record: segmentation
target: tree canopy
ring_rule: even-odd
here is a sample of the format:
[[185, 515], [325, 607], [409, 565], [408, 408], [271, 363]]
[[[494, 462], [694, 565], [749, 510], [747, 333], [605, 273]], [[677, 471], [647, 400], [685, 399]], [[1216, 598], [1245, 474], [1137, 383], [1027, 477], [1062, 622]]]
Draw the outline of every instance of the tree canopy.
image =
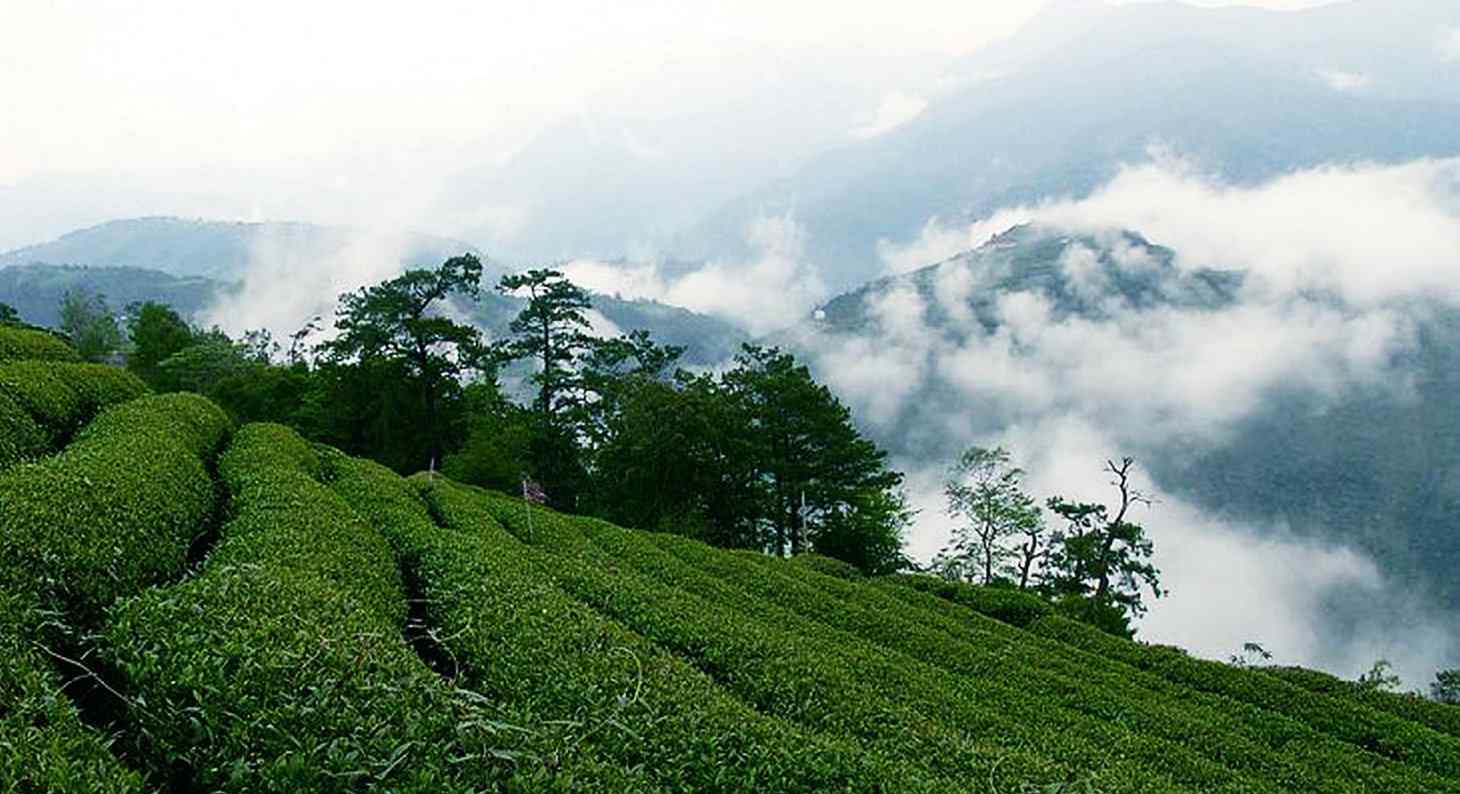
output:
[[454, 387], [460, 375], [482, 364], [481, 332], [468, 324], [458, 323], [441, 311], [443, 302], [454, 295], [474, 300], [478, 297], [482, 266], [477, 257], [467, 254], [449, 259], [435, 270], [413, 269], [384, 282], [342, 295], [336, 316], [337, 336], [321, 345], [321, 350], [332, 363], [352, 362], [401, 375], [418, 390], [424, 418], [427, 460], [421, 461], [424, 466], [439, 462], [444, 451], [440, 404], [444, 390]]
[[103, 296], [93, 293], [68, 291], [63, 296], [60, 308], [61, 329], [70, 339], [71, 343], [83, 360], [91, 362], [102, 362], [114, 355], [121, 347], [123, 339], [121, 330], [114, 315]]

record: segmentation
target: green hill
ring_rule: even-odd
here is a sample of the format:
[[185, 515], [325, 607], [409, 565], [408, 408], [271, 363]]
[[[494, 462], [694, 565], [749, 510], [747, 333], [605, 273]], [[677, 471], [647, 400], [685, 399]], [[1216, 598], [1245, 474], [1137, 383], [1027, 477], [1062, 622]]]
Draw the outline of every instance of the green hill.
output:
[[831, 561], [716, 550], [685, 538], [621, 528], [425, 475], [408, 479], [264, 423], [232, 429], [220, 410], [194, 395], [146, 396], [123, 372], [65, 362], [23, 361], [0, 365], [0, 405], [55, 433], [39, 436], [23, 459], [0, 464], [0, 791], [300, 791], [1431, 792], [1460, 791], [1460, 708], [1357, 691], [1311, 671], [1242, 669], [1104, 635], [1011, 595], [909, 577], [866, 579]]

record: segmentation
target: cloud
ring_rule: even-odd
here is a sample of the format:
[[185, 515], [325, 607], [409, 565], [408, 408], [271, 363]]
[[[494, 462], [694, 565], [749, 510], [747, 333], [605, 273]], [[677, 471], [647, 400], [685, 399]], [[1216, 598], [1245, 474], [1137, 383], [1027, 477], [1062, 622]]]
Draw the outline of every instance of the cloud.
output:
[[1333, 90], [1340, 92], [1351, 92], [1363, 90], [1372, 87], [1374, 80], [1372, 76], [1364, 73], [1340, 70], [1318, 70], [1315, 74]]
[[923, 114], [929, 106], [929, 101], [925, 97], [910, 95], [897, 90], [884, 96], [872, 121], [867, 125], [855, 128], [850, 133], [851, 137], [861, 140], [874, 138], [914, 120]]
[[782, 329], [804, 317], [828, 291], [817, 269], [801, 260], [805, 245], [805, 230], [790, 213], [780, 216], [758, 218], [747, 228], [746, 239], [759, 254], [752, 262], [712, 262], [684, 275], [666, 275], [657, 263], [624, 264], [585, 260], [568, 261], [561, 269], [574, 282], [590, 290], [630, 298], [655, 300], [728, 319], [756, 336]]
[[[942, 511], [942, 467], [963, 445], [1007, 445], [1027, 470], [1033, 492], [1099, 500], [1110, 494], [1099, 468], [1107, 455], [1189, 454], [1222, 447], [1236, 427], [1281, 395], [1298, 395], [1320, 407], [1359, 390], [1410, 397], [1409, 373], [1400, 362], [1416, 345], [1417, 301], [1460, 301], [1460, 160], [1423, 160], [1405, 164], [1328, 166], [1245, 187], [1231, 184], [1157, 150], [1148, 162], [1127, 167], [1091, 196], [1010, 208], [962, 228], [933, 219], [913, 245], [880, 247], [889, 271], [941, 263], [916, 291], [905, 283], [870, 302], [868, 331], [851, 337], [808, 332], [796, 343], [869, 431], [893, 449], [921, 514], [911, 540], [913, 553], [924, 558], [946, 543], [950, 526]], [[1452, 630], [1411, 583], [1391, 581], [1359, 550], [1306, 540], [1283, 526], [1246, 524], [1211, 515], [1173, 494], [1161, 493], [1147, 520], [1173, 597], [1156, 602], [1142, 629], [1145, 637], [1221, 658], [1252, 639], [1276, 651], [1280, 662], [1313, 665], [1354, 676], [1381, 655], [1393, 659], [1409, 682], [1417, 685], [1460, 649]], [[1243, 269], [1251, 274], [1231, 305], [1132, 305], [1113, 281], [1154, 275], [1163, 264], [1158, 252], [1112, 230], [1131, 229], [1175, 251], [1173, 279], [1203, 268]], [[1014, 225], [1031, 221], [1062, 246], [1052, 262], [1084, 312], [1064, 310], [1039, 283], [995, 296], [988, 290], [1009, 277], [1013, 264], [997, 255], [959, 256]], [[1336, 598], [1354, 623], [1340, 633], [1329, 621]], [[988, 329], [973, 312], [974, 300], [999, 323]]]
[[240, 290], [222, 297], [201, 315], [203, 325], [216, 325], [235, 336], [252, 329], [268, 329], [281, 340], [318, 314], [330, 325], [338, 295], [399, 274], [409, 242], [409, 234], [392, 232], [333, 229], [321, 239], [302, 235], [299, 227], [283, 224], [265, 226], [253, 243]]
[[1460, 27], [1453, 27], [1442, 31], [1436, 42], [1436, 55], [1441, 61], [1446, 63], [1460, 61]]
[[930, 222], [921, 239], [906, 247], [883, 246], [881, 255], [890, 268], [910, 262], [910, 252], [936, 260], [981, 244], [992, 234], [1030, 220], [1079, 231], [1100, 232], [1127, 227], [1176, 250], [1182, 267], [1238, 268], [1253, 271], [1271, 291], [1281, 294], [1305, 290], [1330, 291], [1361, 307], [1402, 297], [1425, 295], [1460, 301], [1460, 279], [1453, 278], [1460, 244], [1460, 159], [1424, 159], [1405, 164], [1330, 166], [1297, 172], [1254, 187], [1234, 186], [1195, 171], [1190, 163], [1154, 151], [1152, 162], [1124, 167], [1111, 182], [1087, 198], [1060, 200], [1002, 210], [961, 230]]

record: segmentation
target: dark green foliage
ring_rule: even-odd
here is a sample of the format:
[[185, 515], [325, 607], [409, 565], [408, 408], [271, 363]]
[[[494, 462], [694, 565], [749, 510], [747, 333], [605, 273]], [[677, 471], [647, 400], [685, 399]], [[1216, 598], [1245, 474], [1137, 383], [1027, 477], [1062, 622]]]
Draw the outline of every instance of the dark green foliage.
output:
[[934, 595], [1014, 626], [1024, 627], [1036, 620], [1054, 612], [1054, 607], [1039, 596], [1016, 589], [978, 586], [927, 575], [904, 574], [885, 578], [885, 581]]
[[[766, 524], [767, 545], [779, 555], [812, 550], [816, 526], [830, 516], [854, 511], [870, 501], [857, 498], [867, 492], [898, 490], [903, 476], [885, 467], [886, 453], [861, 436], [852, 424], [849, 410], [823, 385], [815, 382], [806, 367], [781, 350], [747, 345], [723, 380], [725, 391], [743, 407], [748, 432], [759, 442], [751, 454], [765, 487], [764, 511], [760, 514]], [[902, 523], [889, 522], [882, 529], [900, 539]]]
[[114, 306], [127, 306], [149, 300], [158, 301], [174, 307], [186, 316], [191, 316], [211, 305], [228, 290], [230, 285], [202, 277], [179, 277], [158, 270], [126, 267], [97, 267], [29, 263], [0, 268], [0, 300], [14, 304], [19, 316], [34, 324], [50, 327], [60, 327], [61, 321], [59, 309], [63, 298], [67, 293], [107, 295]]
[[55, 448], [63, 444], [98, 411], [107, 406], [133, 399], [146, 393], [148, 389], [140, 380], [126, 371], [102, 365], [63, 363], [40, 361], [0, 363], [0, 392], [26, 411], [46, 435], [48, 444]]
[[122, 342], [122, 333], [115, 317], [103, 296], [94, 293], [68, 292], [62, 298], [59, 313], [61, 330], [66, 334], [82, 359], [89, 362], [97, 363], [105, 361], [120, 349]]
[[538, 386], [536, 409], [549, 423], [562, 410], [572, 404], [578, 384], [575, 372], [578, 360], [591, 346], [586, 313], [592, 305], [587, 293], [570, 282], [558, 271], [539, 269], [519, 274], [502, 276], [497, 291], [507, 295], [525, 297], [527, 304], [509, 326], [514, 336], [498, 346], [496, 354], [502, 362], [530, 359], [539, 364], [532, 378]]
[[1035, 633], [1157, 675], [1197, 691], [1219, 695], [1287, 715], [1319, 731], [1363, 749], [1451, 779], [1460, 768], [1460, 739], [1357, 703], [1326, 697], [1257, 671], [1243, 670], [1220, 662], [1195, 659], [1178, 650], [1135, 643], [1115, 637], [1060, 615], [1039, 619], [1028, 628]]
[[478, 293], [482, 267], [476, 256], [469, 254], [448, 259], [434, 270], [414, 269], [382, 283], [342, 295], [334, 323], [339, 335], [320, 346], [321, 351], [335, 363], [358, 362], [383, 362], [394, 366], [407, 377], [416, 390], [422, 410], [425, 457], [414, 462], [418, 468], [441, 460], [444, 447], [441, 408], [444, 392], [455, 385], [459, 376], [482, 365], [481, 332], [470, 326], [461, 324], [440, 313], [444, 302], [454, 295], [474, 300]]
[[[1390, 692], [1362, 687], [1356, 683], [1324, 672], [1296, 667], [1261, 667], [1261, 671], [1313, 692], [1353, 701], [1430, 727], [1453, 736], [1460, 737], [1460, 710], [1449, 706], [1436, 687], [1432, 701], [1415, 694]], [[1437, 683], [1443, 680], [1444, 672], [1437, 675]]]
[[462, 428], [458, 432], [466, 437], [465, 443], [459, 450], [446, 456], [441, 465], [442, 472], [454, 481], [509, 493], [518, 492], [530, 469], [534, 420], [530, 410], [516, 405], [506, 398], [495, 380], [485, 379], [464, 387], [461, 400]]
[[511, 730], [486, 714], [465, 694], [451, 691], [401, 640], [408, 605], [391, 547], [339, 497], [313, 479], [323, 471], [314, 449], [291, 431], [276, 425], [251, 425], [241, 430], [220, 463], [220, 474], [232, 498], [232, 517], [198, 576], [173, 587], [152, 591], [117, 607], [103, 644], [108, 656], [146, 707], [134, 715], [159, 774], [182, 767], [193, 785], [207, 790], [343, 792], [375, 786], [397, 791], [465, 791], [494, 788], [510, 765], [493, 752], [511, 746]]
[[241, 345], [226, 338], [205, 338], [169, 356], [159, 363], [155, 387], [160, 391], [184, 391], [207, 393], [226, 380], [245, 374], [262, 363], [250, 357]]
[[21, 316], [16, 308], [8, 303], [0, 302], [0, 327], [11, 326], [18, 326], [22, 324]]
[[22, 406], [4, 391], [0, 389], [0, 470], [20, 461], [39, 457], [50, 449], [50, 437]]
[[44, 330], [0, 324], [0, 362], [24, 360], [78, 361], [80, 357], [75, 350], [57, 336]]
[[649, 382], [625, 398], [596, 457], [594, 512], [621, 524], [688, 535], [723, 548], [765, 548], [758, 517], [762, 490], [753, 460], [755, 440], [745, 432], [747, 424], [740, 405], [728, 399], [713, 377], [681, 377], [676, 384]]
[[864, 579], [865, 575], [855, 566], [838, 559], [812, 553], [814, 554], [805, 554], [792, 558], [794, 564], [804, 566], [828, 576], [854, 581]]
[[652, 379], [623, 397], [619, 408], [606, 423], [605, 442], [596, 457], [593, 511], [625, 523], [694, 536], [722, 547], [755, 549], [785, 555], [812, 551], [848, 562], [869, 573], [885, 573], [905, 566], [901, 536], [910, 516], [901, 488], [902, 476], [886, 467], [886, 454], [856, 431], [847, 408], [792, 357], [776, 349], [745, 346], [733, 369], [718, 377], [679, 373], [673, 383]]
[[62, 683], [44, 652], [34, 642], [38, 625], [48, 618], [19, 596], [0, 588], [0, 792], [23, 794], [140, 794], [144, 789], [139, 775], [125, 768], [109, 749], [110, 741], [82, 724], [71, 701], [63, 694]]
[[214, 492], [204, 463], [217, 449], [229, 429], [227, 418], [216, 406], [193, 394], [141, 398], [106, 410], [59, 454], [32, 464], [20, 464], [0, 474], [0, 573], [15, 587], [38, 596], [50, 608], [63, 610], [71, 621], [84, 626], [95, 624], [104, 608], [115, 599], [182, 573], [190, 546], [214, 507]]
[[551, 560], [529, 549], [499, 527], [476, 495], [442, 481], [417, 483], [449, 529], [434, 527], [424, 505], [390, 472], [356, 461], [336, 460], [333, 486], [367, 513], [393, 541], [422, 587], [427, 616], [468, 688], [563, 727], [552, 756], [570, 769], [583, 754], [593, 753], [628, 767], [641, 767], [656, 784], [673, 791], [776, 791], [875, 790], [876, 773], [851, 744], [815, 738], [759, 714], [728, 696], [688, 665], [573, 601], [551, 583]]
[[1131, 638], [1130, 618], [1144, 615], [1146, 589], [1157, 599], [1164, 594], [1159, 581], [1159, 572], [1151, 561], [1155, 548], [1142, 527], [1131, 519], [1134, 507], [1151, 503], [1134, 485], [1131, 476], [1135, 461], [1127, 456], [1119, 462], [1107, 461], [1105, 472], [1110, 475], [1119, 500], [1113, 511], [1102, 504], [1073, 502], [1060, 497], [1051, 497], [1046, 504], [1066, 525], [1052, 534], [1040, 588], [1055, 599], [1065, 614], [1119, 636]]
[[[1451, 669], [1437, 672], [1435, 680], [1431, 685], [1431, 697], [1439, 703], [1451, 705], [1460, 705], [1460, 669]], [[1456, 715], [1456, 720], [1460, 722], [1460, 715]]]
[[160, 363], [195, 343], [194, 330], [171, 307], [151, 301], [127, 306], [127, 330], [131, 346], [127, 358], [127, 367], [148, 383], [156, 388], [160, 383]]

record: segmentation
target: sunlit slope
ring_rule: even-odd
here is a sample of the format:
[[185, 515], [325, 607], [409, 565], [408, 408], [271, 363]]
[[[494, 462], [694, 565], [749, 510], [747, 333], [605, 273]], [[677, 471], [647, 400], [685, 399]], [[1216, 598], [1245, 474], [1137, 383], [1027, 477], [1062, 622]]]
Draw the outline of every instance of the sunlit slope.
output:
[[108, 409], [71, 436], [0, 475], [0, 791], [102, 791], [1193, 792], [1460, 792], [1460, 745], [1453, 707], [1361, 694], [1310, 671], [1244, 670], [1102, 635], [1049, 614], [1036, 601], [913, 577], [868, 580], [826, 559], [783, 561], [558, 513], [435, 477], [402, 478], [384, 468], [310, 443], [277, 424], [232, 429], [216, 407], [189, 394], [134, 399]]

